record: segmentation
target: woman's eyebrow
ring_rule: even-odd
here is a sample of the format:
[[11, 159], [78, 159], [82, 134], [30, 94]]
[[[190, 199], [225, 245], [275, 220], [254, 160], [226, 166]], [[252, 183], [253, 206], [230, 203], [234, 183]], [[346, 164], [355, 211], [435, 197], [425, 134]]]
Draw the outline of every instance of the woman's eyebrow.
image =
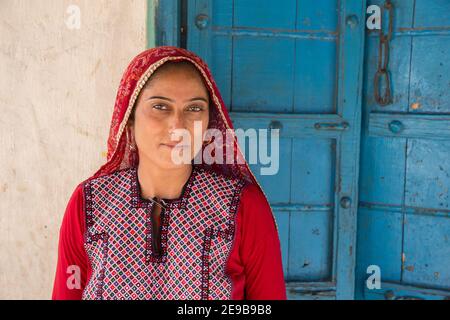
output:
[[201, 97], [197, 97], [193, 98], [186, 101], [191, 101], [200, 100], [205, 102], [208, 103], [208, 102], [205, 98]]
[[159, 99], [166, 100], [171, 102], [175, 102], [171, 99], [166, 97], [160, 96], [151, 96], [153, 97], [149, 97], [147, 100], [155, 99]]
[[[147, 100], [155, 99], [159, 99], [166, 100], [172, 102], [174, 102], [175, 101], [167, 97], [161, 96], [151, 96], [153, 97], [149, 97]], [[208, 103], [207, 99], [206, 99], [203, 97], [195, 97], [188, 100], [186, 101], [189, 102], [199, 100], [203, 101], [207, 103]]]

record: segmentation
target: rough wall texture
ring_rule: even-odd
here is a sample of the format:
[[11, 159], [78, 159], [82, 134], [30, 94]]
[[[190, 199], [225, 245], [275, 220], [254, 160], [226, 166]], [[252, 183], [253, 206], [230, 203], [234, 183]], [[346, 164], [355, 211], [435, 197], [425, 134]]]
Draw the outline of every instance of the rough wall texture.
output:
[[[105, 0], [90, 1], [34, 0], [1, 0], [0, 5], [0, 148], [0, 265], [0, 299], [49, 299], [51, 295], [56, 262], [59, 228], [68, 200], [76, 185], [94, 172], [106, 159], [106, 141], [116, 92], [123, 70], [131, 59], [146, 47], [146, 0], [109, 1]], [[67, 24], [73, 26], [74, 11], [67, 11], [71, 4], [80, 8], [80, 29], [70, 29]]]

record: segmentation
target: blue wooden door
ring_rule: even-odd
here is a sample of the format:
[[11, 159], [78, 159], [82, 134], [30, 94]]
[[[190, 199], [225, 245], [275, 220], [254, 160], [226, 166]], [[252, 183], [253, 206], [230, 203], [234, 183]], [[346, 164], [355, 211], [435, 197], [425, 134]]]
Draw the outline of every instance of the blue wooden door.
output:
[[[289, 299], [317, 299], [354, 298], [356, 221], [362, 89], [365, 1], [357, 0], [340, 1], [336, 0], [287, 0], [281, 3], [269, 0], [245, 0], [239, 1], [219, 0], [159, 1], [158, 28], [158, 44], [182, 45], [199, 54], [210, 65], [236, 128], [249, 129], [280, 128], [280, 161], [278, 174], [268, 176], [260, 175], [260, 164], [251, 166], [266, 193], [276, 216], [282, 247], [283, 261]], [[172, 13], [182, 11], [181, 26], [167, 18]], [[248, 150], [249, 146], [241, 140], [241, 146]]]
[[[390, 44], [389, 63], [392, 85], [392, 104], [382, 107], [374, 101], [374, 77], [377, 67], [379, 35], [370, 32], [366, 38], [362, 144], [360, 194], [360, 206], [358, 214], [358, 235], [356, 297], [369, 299], [422, 298], [441, 299], [450, 295], [450, 83], [450, 0], [397, 0], [392, 2], [394, 6], [394, 33]], [[379, 265], [381, 273], [381, 289], [368, 289], [364, 281], [368, 276], [367, 267], [371, 265]], [[367, 4], [383, 5], [383, 1], [372, 1]]]

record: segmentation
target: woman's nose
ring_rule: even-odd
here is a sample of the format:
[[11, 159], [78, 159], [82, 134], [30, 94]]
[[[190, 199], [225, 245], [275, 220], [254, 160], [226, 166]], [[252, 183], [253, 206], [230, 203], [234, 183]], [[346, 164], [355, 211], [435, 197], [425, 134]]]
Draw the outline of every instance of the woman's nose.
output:
[[169, 129], [171, 130], [180, 129], [185, 129], [185, 123], [183, 115], [181, 112], [175, 112], [170, 119]]

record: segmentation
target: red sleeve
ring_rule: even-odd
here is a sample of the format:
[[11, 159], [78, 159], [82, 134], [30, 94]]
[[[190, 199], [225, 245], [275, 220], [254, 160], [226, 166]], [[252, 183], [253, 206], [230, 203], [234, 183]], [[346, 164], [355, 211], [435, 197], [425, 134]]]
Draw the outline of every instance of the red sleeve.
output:
[[85, 286], [86, 282], [89, 263], [84, 247], [84, 234], [85, 226], [84, 219], [83, 190], [82, 184], [80, 184], [73, 193], [67, 205], [60, 229], [59, 235], [58, 258], [52, 296], [52, 300], [77, 300], [81, 299], [83, 290]]
[[241, 236], [239, 250], [241, 261], [244, 267], [245, 279], [245, 299], [252, 300], [286, 300], [286, 290], [283, 271], [280, 242], [273, 215], [270, 207], [260, 189], [255, 185], [249, 185], [244, 188], [242, 194], [239, 209], [241, 228]]

